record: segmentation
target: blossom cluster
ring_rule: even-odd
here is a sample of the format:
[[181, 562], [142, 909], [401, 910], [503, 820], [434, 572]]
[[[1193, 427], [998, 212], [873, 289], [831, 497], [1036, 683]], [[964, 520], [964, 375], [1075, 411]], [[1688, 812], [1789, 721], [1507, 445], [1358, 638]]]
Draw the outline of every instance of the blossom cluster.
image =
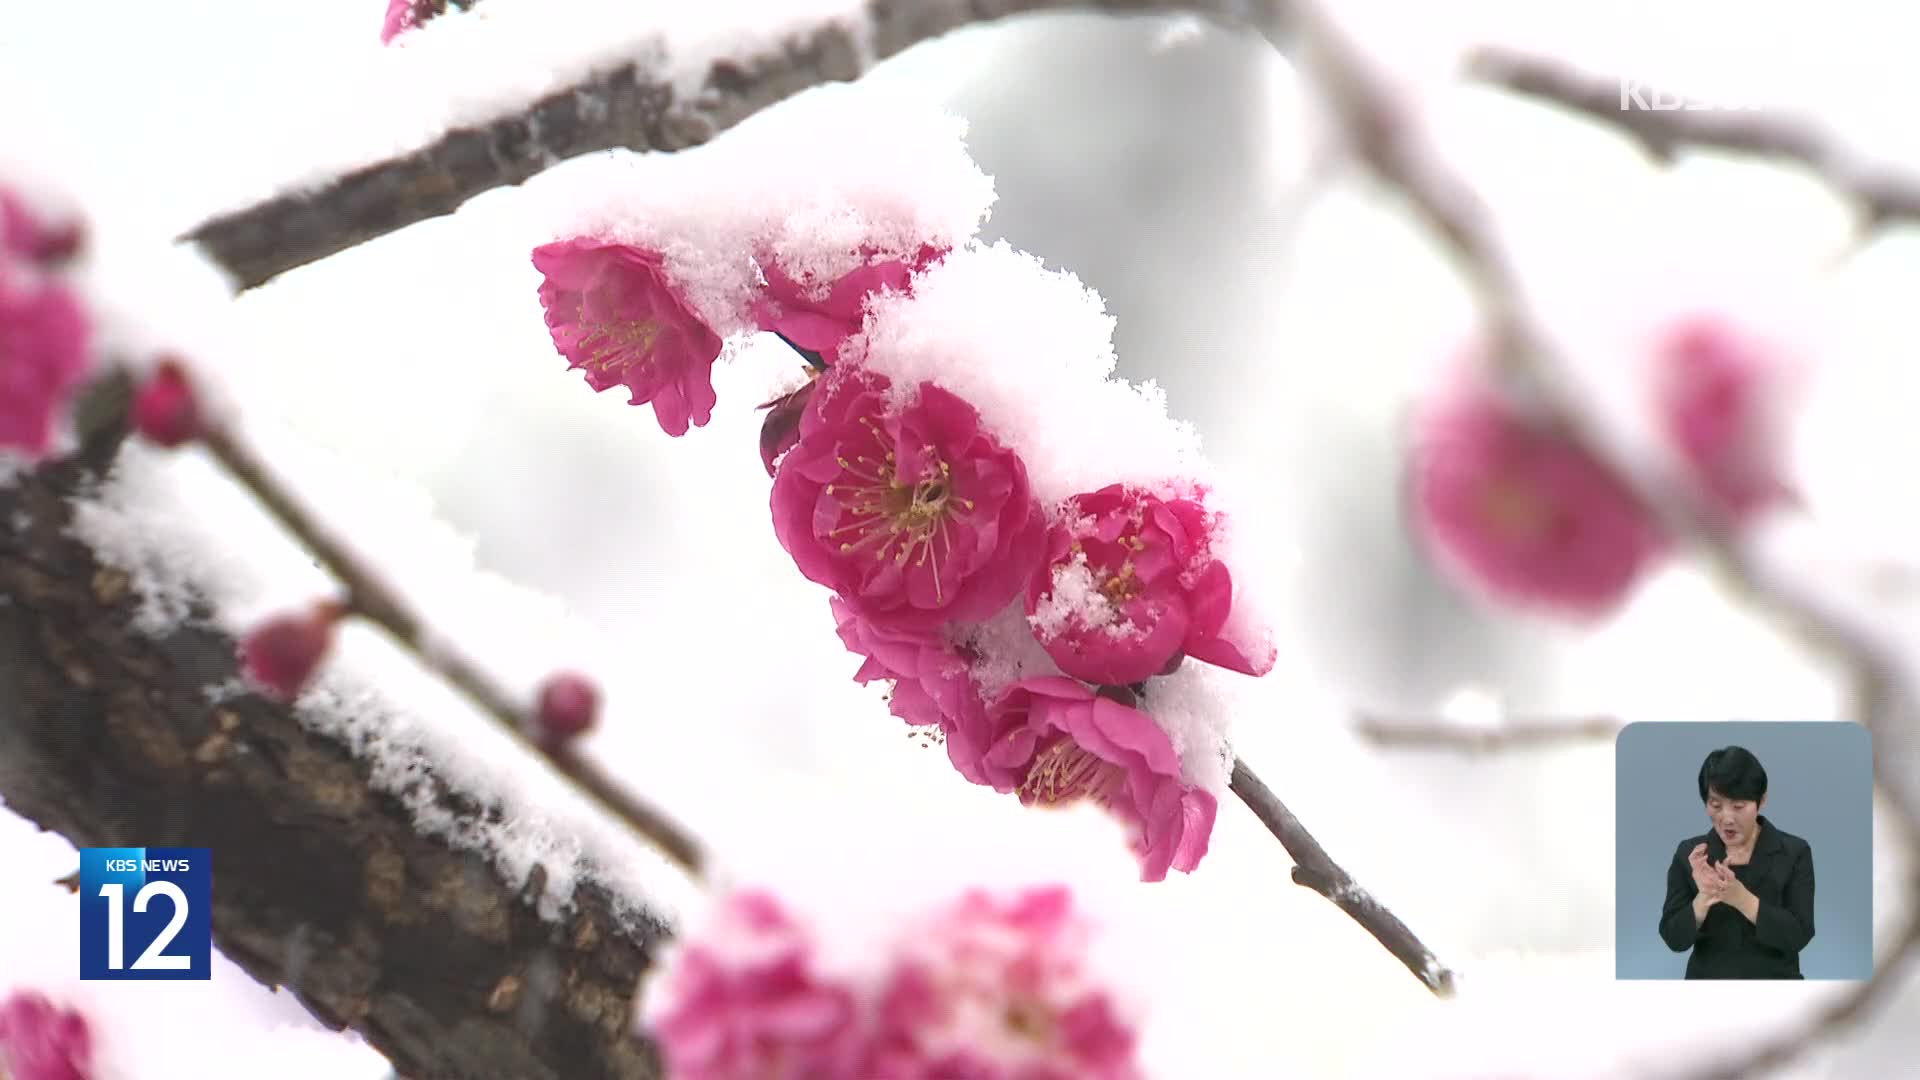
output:
[[[1410, 496], [1415, 526], [1445, 568], [1474, 590], [1496, 601], [1579, 620], [1611, 615], [1677, 546], [1667, 528], [1624, 478], [1569, 434], [1504, 392], [1482, 364], [1461, 363], [1419, 404], [1411, 442]], [[1696, 509], [1721, 527], [1739, 527], [1795, 499], [1782, 474], [1782, 415], [1796, 362], [1771, 341], [1723, 312], [1698, 310], [1669, 320], [1654, 339], [1639, 382], [1657, 434]]]
[[807, 1077], [816, 1080], [931, 1080], [940, 1076], [975, 1080], [1132, 1080], [1140, 1076], [1135, 1028], [1119, 1000], [1093, 977], [1086, 955], [1092, 927], [1075, 909], [1069, 890], [1051, 885], [1004, 896], [976, 889], [915, 920], [863, 965], [829, 964], [814, 933], [769, 892], [745, 889], [720, 899], [716, 915], [704, 932], [675, 947], [663, 971], [648, 987], [641, 1023], [658, 1044], [673, 1080], [746, 1080], [767, 1077]]
[[[831, 609], [842, 643], [863, 659], [855, 680], [890, 684], [891, 712], [944, 744], [954, 768], [967, 780], [1045, 807], [1087, 801], [1108, 809], [1126, 828], [1146, 881], [1194, 869], [1206, 851], [1218, 804], [1206, 782], [1225, 770], [1183, 758], [1170, 732], [1139, 704], [1151, 681], [1191, 660], [1258, 677], [1271, 669], [1275, 655], [1263, 634], [1230, 633], [1235, 577], [1217, 552], [1224, 519], [1203, 482], [1174, 475], [1149, 484], [1129, 477], [1043, 503], [1022, 456], [973, 401], [938, 377], [895, 378], [928, 365], [899, 351], [939, 347], [873, 333], [876, 302], [914, 303], [916, 290], [980, 250], [925, 242], [810, 251], [774, 224], [766, 240], [740, 256], [754, 271], [735, 312], [702, 307], [666, 253], [669, 236], [651, 248], [625, 239], [576, 234], [535, 248], [531, 260], [542, 276], [538, 292], [553, 344], [596, 391], [622, 387], [673, 437], [709, 423], [717, 397], [711, 374], [727, 340], [762, 331], [778, 336], [807, 361], [808, 381], [767, 404], [759, 451], [771, 481], [772, 530], [803, 576], [831, 590]], [[1014, 652], [1037, 645], [1010, 663], [1004, 627], [1018, 624]]]

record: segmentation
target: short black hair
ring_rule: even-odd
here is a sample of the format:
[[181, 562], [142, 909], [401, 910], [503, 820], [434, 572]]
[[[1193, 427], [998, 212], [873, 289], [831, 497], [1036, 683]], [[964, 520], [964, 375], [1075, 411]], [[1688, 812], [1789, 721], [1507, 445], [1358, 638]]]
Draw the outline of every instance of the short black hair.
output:
[[1710, 752], [1706, 757], [1698, 774], [1698, 791], [1703, 804], [1708, 800], [1710, 788], [1730, 799], [1757, 802], [1765, 796], [1768, 786], [1767, 773], [1755, 755], [1741, 746], [1729, 746]]

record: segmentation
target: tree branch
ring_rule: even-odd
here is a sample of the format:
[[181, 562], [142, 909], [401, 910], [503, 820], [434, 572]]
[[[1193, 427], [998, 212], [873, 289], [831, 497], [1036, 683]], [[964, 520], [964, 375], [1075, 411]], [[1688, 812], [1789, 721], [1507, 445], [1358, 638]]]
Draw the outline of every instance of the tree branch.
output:
[[[661, 1075], [655, 1051], [630, 1035], [633, 1000], [667, 930], [622, 916], [604, 888], [584, 880], [573, 892], [574, 912], [562, 925], [539, 916], [544, 869], [520, 888], [504, 881], [483, 856], [419, 835], [404, 805], [370, 788], [370, 766], [340, 744], [308, 731], [288, 709], [251, 694], [208, 704], [237, 675], [233, 641], [193, 621], [156, 639], [130, 631], [136, 599], [126, 577], [69, 534], [71, 499], [108, 467], [120, 439], [114, 429], [94, 436], [81, 456], [22, 475], [0, 497], [0, 720], [0, 796], [10, 809], [82, 846], [182, 845], [210, 848], [216, 863], [211, 917], [217, 947], [263, 984], [288, 986], [308, 1009], [330, 1026], [355, 1028], [403, 1074], [424, 1080], [482, 1078], [653, 1080]], [[443, 806], [455, 815], [482, 818], [500, 814], [427, 777]]]
[[566, 747], [549, 747], [529, 737], [526, 727], [527, 706], [518, 703], [490, 675], [458, 654], [447, 642], [431, 638], [426, 620], [411, 608], [351, 548], [322, 525], [239, 436], [216, 425], [206, 427], [200, 442], [347, 590], [346, 606], [353, 612], [383, 628], [423, 663], [470, 699], [530, 752], [543, 756], [610, 812], [696, 877], [704, 870], [705, 854], [694, 836], [663, 812], [633, 794], [595, 763]]
[[1296, 864], [1292, 874], [1294, 883], [1310, 888], [1338, 906], [1358, 923], [1438, 997], [1450, 997], [1454, 992], [1454, 973], [1443, 965], [1406, 925], [1353, 880], [1329, 855], [1272, 790], [1241, 760], [1236, 757], [1229, 786], [1275, 836]]
[[[1689, 541], [1739, 599], [1797, 632], [1814, 650], [1838, 660], [1856, 685], [1856, 719], [1875, 734], [1875, 785], [1895, 811], [1909, 846], [1920, 836], [1920, 795], [1901, 755], [1888, 752], [1920, 722], [1920, 681], [1893, 625], [1881, 626], [1842, 597], [1763, 559], [1724, 523], [1707, 516], [1667, 472], [1650, 464], [1659, 456], [1636, 442], [1634, 418], [1600, 406], [1608, 397], [1584, 394], [1576, 354], [1532, 308], [1525, 283], [1480, 192], [1444, 158], [1414, 107], [1397, 99], [1391, 81], [1359, 44], [1348, 39], [1321, 3], [1298, 0], [1296, 30], [1314, 53], [1316, 74], [1354, 148], [1382, 182], [1400, 191], [1459, 257], [1488, 324], [1493, 366], [1568, 438], [1614, 470], [1676, 535]], [[1791, 1040], [1770, 1043], [1727, 1064], [1688, 1074], [1691, 1080], [1740, 1076], [1787, 1061], [1813, 1042], [1863, 1018], [1920, 949], [1920, 901], [1870, 981]]]
[[[451, 213], [468, 200], [490, 189], [522, 183], [555, 163], [613, 147], [641, 151], [674, 151], [703, 144], [752, 115], [813, 86], [856, 79], [884, 59], [955, 30], [1031, 12], [1080, 10], [1125, 13], [1185, 12], [1267, 31], [1272, 0], [868, 0], [854, 24], [835, 21], [713, 61], [698, 78], [699, 92], [684, 97], [675, 89], [689, 80], [673, 64], [634, 60], [606, 70], [587, 72], [569, 86], [477, 126], [451, 128], [415, 151], [348, 171], [201, 223], [181, 238], [198, 244], [246, 289], [258, 286], [285, 272], [422, 220]], [[342, 118], [340, 123], [379, 123], [379, 118]]]
[[1546, 748], [1563, 745], [1599, 742], [1614, 739], [1622, 726], [1618, 718], [1607, 716], [1573, 717], [1506, 717], [1486, 726], [1440, 720], [1407, 720], [1360, 712], [1353, 721], [1353, 731], [1368, 742], [1384, 748], [1449, 750], [1471, 754]]
[[1473, 76], [1520, 94], [1549, 101], [1616, 128], [1634, 138], [1651, 156], [1668, 161], [1682, 145], [1705, 146], [1787, 160], [1805, 166], [1858, 205], [1870, 225], [1920, 218], [1920, 177], [1889, 166], [1874, 165], [1812, 121], [1762, 110], [1627, 108], [1620, 97], [1623, 80], [1581, 72], [1552, 61], [1503, 48], [1482, 46], [1469, 58], [1468, 69]]

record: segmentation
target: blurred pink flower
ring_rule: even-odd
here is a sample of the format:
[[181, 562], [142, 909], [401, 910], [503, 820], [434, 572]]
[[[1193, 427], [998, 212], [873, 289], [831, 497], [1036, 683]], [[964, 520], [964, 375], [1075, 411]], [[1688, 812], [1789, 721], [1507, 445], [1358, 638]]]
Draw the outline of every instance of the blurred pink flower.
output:
[[1467, 367], [1418, 410], [1411, 439], [1410, 504], [1414, 525], [1445, 569], [1494, 599], [1578, 618], [1598, 618], [1614, 612], [1668, 545], [1657, 520], [1613, 472], [1564, 437], [1516, 413], [1477, 367]]
[[24, 200], [4, 190], [0, 190], [0, 259], [11, 257], [39, 264], [58, 262], [76, 255], [83, 241], [82, 228], [77, 221], [51, 223], [31, 211]]
[[18, 991], [0, 1002], [0, 1076], [14, 1080], [89, 1080], [93, 1076], [92, 1037], [87, 1020], [76, 1010], [59, 1008], [46, 997], [34, 991]]
[[1656, 395], [1665, 434], [1689, 468], [1702, 494], [1715, 510], [1738, 521], [1794, 497], [1782, 477], [1782, 441], [1779, 426], [1785, 372], [1765, 344], [1723, 320], [1704, 316], [1683, 320], [1672, 326], [1656, 358]]
[[1170, 868], [1191, 873], [1206, 853], [1217, 810], [1215, 796], [1182, 780], [1181, 763], [1169, 735], [1147, 714], [1064, 677], [1046, 676], [1020, 680], [989, 707], [989, 724], [994, 737], [974, 769], [999, 791], [1016, 791], [1025, 805], [1062, 805], [1085, 799], [1102, 805], [1129, 828], [1131, 849], [1140, 857], [1142, 881], [1163, 881]]
[[952, 763], [968, 780], [980, 784], [992, 783], [980, 766], [990, 736], [986, 706], [972, 677], [970, 659], [947, 641], [941, 632], [924, 630], [892, 631], [878, 629], [861, 619], [844, 601], [836, 596], [830, 599], [840, 638], [849, 650], [865, 658], [854, 679], [862, 685], [880, 679], [894, 680], [888, 703], [891, 712], [910, 725], [938, 728]]
[[767, 285], [754, 304], [753, 313], [761, 330], [776, 332], [802, 348], [818, 352], [829, 365], [835, 361], [842, 342], [861, 331], [868, 297], [883, 290], [907, 291], [913, 274], [941, 258], [946, 250], [926, 246], [911, 263], [897, 259], [869, 261], [825, 285], [807, 274], [795, 279], [775, 257], [763, 258], [762, 269]]
[[669, 436], [683, 436], [691, 426], [705, 426], [716, 400], [710, 371], [721, 350], [721, 340], [693, 308], [682, 289], [669, 278], [660, 253], [581, 237], [547, 244], [533, 250], [532, 261], [545, 277], [538, 292], [554, 344], [573, 368], [582, 369], [596, 393], [622, 384], [631, 391], [631, 405], [652, 403], [658, 423]]
[[44, 455], [51, 447], [56, 424], [86, 376], [90, 360], [90, 324], [77, 299], [65, 288], [25, 270], [12, 270], [0, 260], [0, 448], [13, 448], [34, 456]]
[[1041, 644], [1066, 674], [1097, 684], [1130, 685], [1164, 672], [1184, 655], [1253, 675], [1266, 674], [1274, 660], [1269, 654], [1253, 662], [1220, 635], [1230, 613], [1232, 586], [1229, 570], [1208, 552], [1214, 516], [1195, 498], [1162, 498], [1118, 483], [1068, 500], [1062, 521], [1049, 530], [1047, 560], [1030, 579], [1025, 608]]
[[878, 1000], [876, 1031], [861, 1080], [1134, 1080], [1144, 1074], [1135, 1060], [1137, 1036], [1107, 992], [1090, 979], [1085, 959], [1092, 928], [1073, 911], [1071, 894], [1063, 887], [1032, 888], [1003, 901], [976, 889], [918, 929], [883, 984]]
[[852, 1080], [851, 1064], [860, 1047], [860, 1008], [853, 992], [814, 971], [812, 941], [770, 893], [743, 890], [722, 899], [714, 924], [699, 936], [680, 945], [658, 977], [661, 1008], [647, 1026], [658, 1042], [672, 1080]]
[[822, 378], [801, 425], [800, 439], [780, 464], [770, 503], [776, 535], [806, 577], [835, 591], [853, 612], [875, 627], [895, 631], [922, 631], [985, 618], [1006, 607], [1032, 572], [1044, 541], [1045, 520], [1030, 492], [1023, 462], [982, 428], [974, 407], [934, 383], [921, 383], [914, 401], [902, 408], [889, 408], [887, 379], [868, 372], [846, 369]]
[[416, 28], [432, 13], [433, 0], [389, 0], [380, 37], [382, 44], [388, 44], [400, 34]]

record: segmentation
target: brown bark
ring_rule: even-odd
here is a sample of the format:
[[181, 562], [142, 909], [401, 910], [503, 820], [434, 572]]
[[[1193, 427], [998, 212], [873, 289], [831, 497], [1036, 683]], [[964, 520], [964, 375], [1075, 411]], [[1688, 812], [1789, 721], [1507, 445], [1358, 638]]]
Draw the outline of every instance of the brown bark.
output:
[[[234, 677], [233, 641], [206, 626], [185, 625], [155, 639], [129, 630], [134, 601], [127, 579], [66, 533], [72, 495], [113, 458], [120, 433], [110, 428], [93, 438], [77, 458], [39, 470], [0, 492], [0, 727], [0, 796], [10, 809], [82, 846], [192, 846], [212, 849], [212, 921], [216, 947], [266, 985], [286, 986], [323, 1023], [355, 1029], [413, 1080], [488, 1078], [655, 1078], [661, 1074], [654, 1050], [628, 1035], [634, 995], [666, 930], [623, 923], [604, 889], [583, 883], [564, 925], [541, 919], [536, 904], [543, 872], [521, 889], [503, 880], [484, 857], [419, 834], [399, 801], [370, 788], [368, 765], [339, 744], [306, 730], [286, 708], [249, 694], [212, 705], [205, 691]], [[459, 813], [481, 816], [500, 813], [438, 785], [437, 796]]]
[[703, 144], [754, 114], [815, 85], [856, 79], [878, 61], [957, 29], [1027, 13], [1079, 10], [1115, 14], [1192, 13], [1228, 24], [1266, 29], [1283, 5], [1275, 0], [1091, 0], [868, 0], [863, 16], [870, 36], [864, 44], [846, 25], [834, 21], [713, 63], [695, 95], [676, 94], [677, 74], [652, 57], [583, 75], [577, 82], [514, 112], [480, 124], [447, 131], [419, 150], [342, 173], [313, 187], [287, 192], [201, 223], [182, 238], [200, 245], [246, 289], [261, 285], [280, 274], [428, 218], [452, 213], [468, 200], [490, 189], [522, 183], [553, 164], [584, 154], [620, 147], [638, 151], [675, 151]]

